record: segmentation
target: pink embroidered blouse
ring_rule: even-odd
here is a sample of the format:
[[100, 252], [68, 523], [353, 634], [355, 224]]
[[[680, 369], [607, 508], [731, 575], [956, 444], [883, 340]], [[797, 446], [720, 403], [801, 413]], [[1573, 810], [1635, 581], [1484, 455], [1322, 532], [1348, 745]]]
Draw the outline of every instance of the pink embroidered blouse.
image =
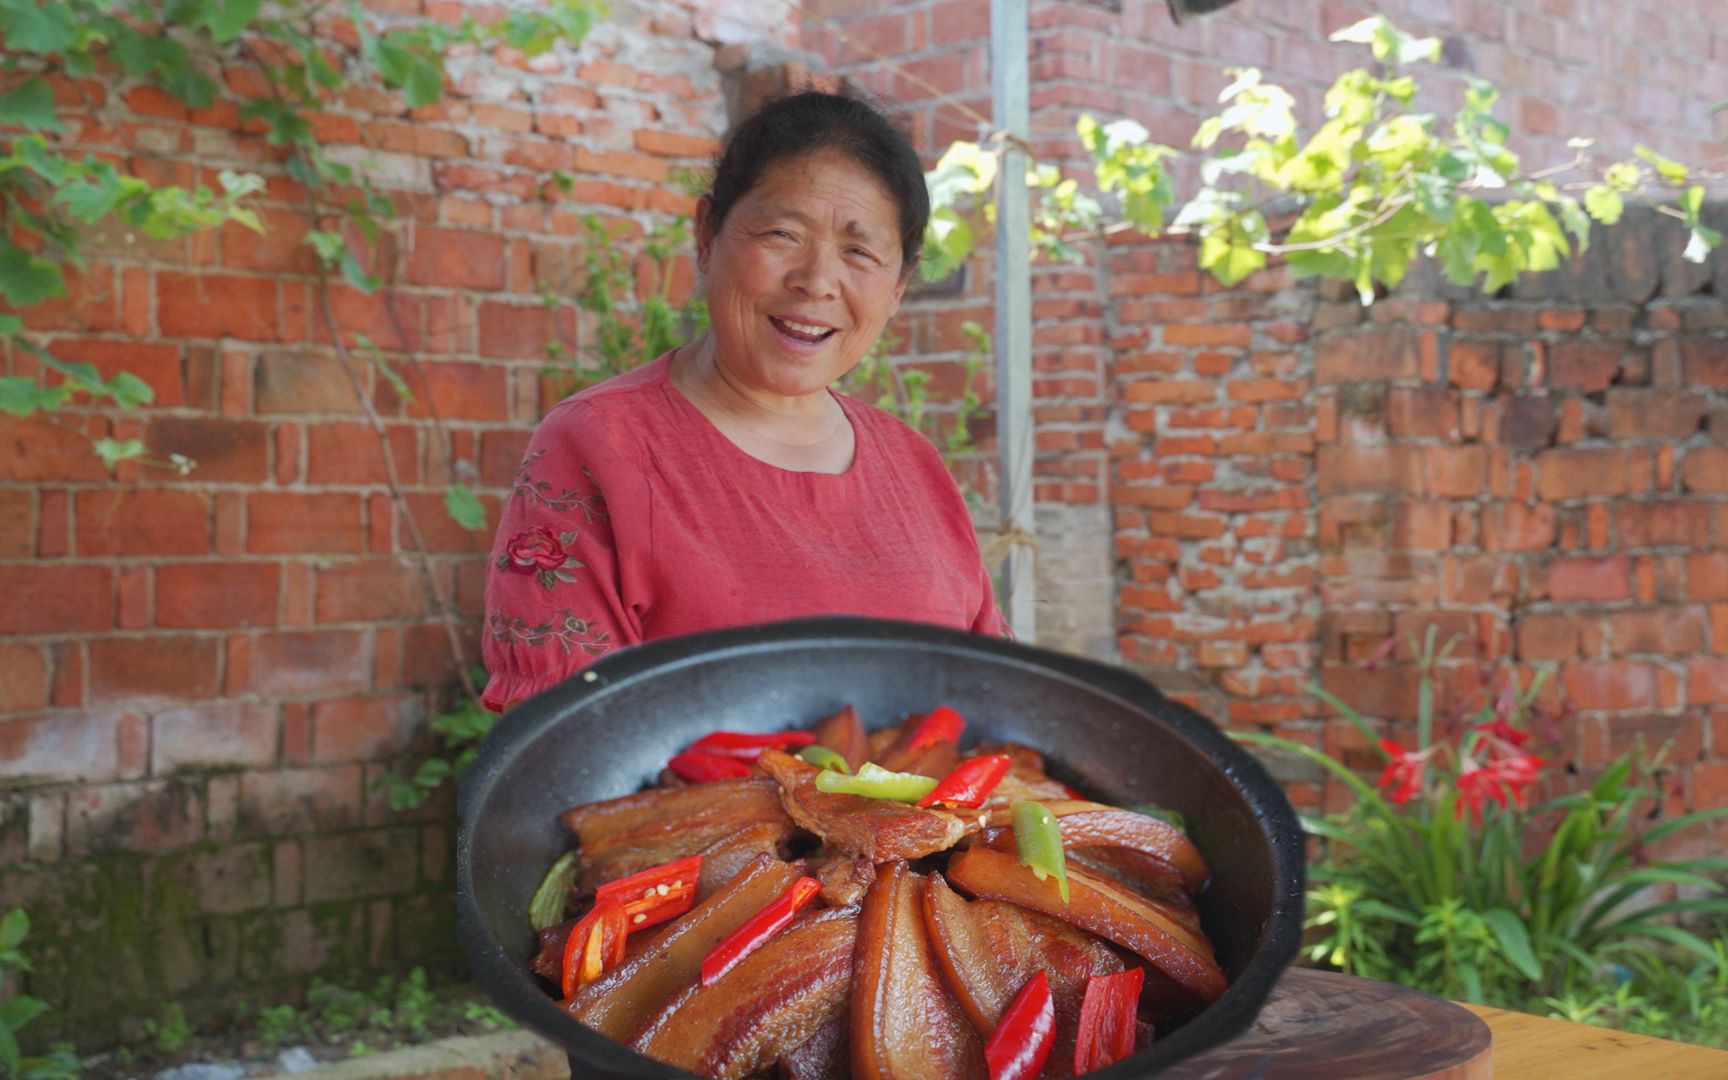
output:
[[857, 437], [853, 465], [839, 475], [786, 470], [751, 457], [728, 439], [670, 383], [668, 355], [590, 388], [555, 406], [535, 432], [503, 511], [488, 573], [483, 654], [489, 677], [483, 701], [494, 710], [548, 688], [608, 651], [644, 640], [801, 616], [848, 614], [923, 622], [1006, 635], [963, 496], [930, 442], [888, 413], [843, 395], [836, 395]]

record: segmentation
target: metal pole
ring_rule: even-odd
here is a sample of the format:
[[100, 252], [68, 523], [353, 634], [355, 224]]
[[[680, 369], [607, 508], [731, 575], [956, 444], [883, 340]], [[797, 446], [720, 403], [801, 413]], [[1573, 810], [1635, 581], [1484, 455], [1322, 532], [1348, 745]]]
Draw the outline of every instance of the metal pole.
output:
[[1002, 531], [1009, 541], [1001, 607], [1017, 638], [1024, 643], [1036, 641], [1035, 522], [1032, 478], [1033, 456], [1029, 196], [1024, 177], [1028, 161], [1021, 147], [1029, 132], [1028, 0], [991, 0], [990, 54], [993, 114], [998, 129], [1009, 135], [997, 186], [994, 348], [997, 360], [997, 428], [1000, 454], [999, 499]]

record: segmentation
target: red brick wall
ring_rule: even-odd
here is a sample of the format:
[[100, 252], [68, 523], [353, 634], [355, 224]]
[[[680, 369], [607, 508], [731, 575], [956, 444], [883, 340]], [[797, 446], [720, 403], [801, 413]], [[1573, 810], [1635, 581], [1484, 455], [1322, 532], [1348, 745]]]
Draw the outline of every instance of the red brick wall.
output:
[[[141, 375], [156, 391], [152, 407], [125, 414], [76, 407], [26, 421], [0, 416], [0, 905], [25, 904], [34, 918], [39, 992], [57, 1006], [53, 1022], [90, 1040], [175, 998], [194, 1014], [313, 973], [399, 963], [446, 963], [453, 954], [449, 791], [418, 811], [395, 814], [369, 785], [425, 741], [424, 723], [456, 671], [419, 570], [407, 519], [390, 497], [384, 458], [322, 319], [305, 246], [305, 203], [261, 137], [239, 129], [231, 104], [191, 113], [146, 88], [90, 83], [95, 108], [71, 115], [72, 145], [120, 155], [141, 174], [182, 179], [231, 166], [265, 173], [264, 239], [236, 226], [180, 243], [111, 243], [67, 302], [28, 313], [28, 325], [55, 355]], [[412, 515], [426, 536], [433, 576], [452, 605], [475, 663], [486, 532], [468, 533], [448, 520], [441, 498], [452, 479], [475, 485], [490, 512], [511, 483], [530, 430], [546, 405], [540, 371], [548, 339], [574, 344], [582, 214], [593, 212], [634, 232], [692, 207], [667, 172], [703, 165], [727, 119], [715, 50], [729, 41], [785, 41], [785, 14], [766, 5], [648, 1], [623, 5], [581, 48], [524, 62], [507, 54], [453, 61], [447, 101], [410, 113], [395, 96], [355, 87], [317, 127], [334, 157], [369, 161], [402, 215], [375, 265], [389, 284], [371, 297], [338, 284], [330, 297], [342, 332], [367, 334], [416, 392], [408, 404], [361, 358], [358, 378], [378, 404]], [[199, 463], [189, 477], [127, 463], [109, 474], [85, 437], [142, 437], [156, 456], [182, 452]], [[555, 167], [577, 176], [570, 196], [552, 197]], [[34, 373], [30, 357], [10, 355], [8, 373]], [[541, 289], [565, 299], [548, 311]]]
[[[1728, 805], [1728, 634], [1721, 579], [1728, 553], [1725, 256], [1700, 269], [1677, 259], [1685, 239], [1666, 222], [1640, 215], [1604, 237], [1587, 259], [1491, 299], [1436, 284], [1428, 274], [1365, 313], [1352, 297], [1293, 283], [1275, 267], [1228, 291], [1197, 271], [1189, 245], [1117, 238], [1094, 266], [1035, 268], [1035, 376], [1041, 552], [1040, 634], [1067, 648], [1082, 645], [1067, 627], [1107, 621], [1118, 635], [1107, 651], [1224, 721], [1267, 728], [1349, 753], [1355, 731], [1301, 692], [1314, 679], [1394, 725], [1413, 716], [1416, 674], [1405, 655], [1365, 673], [1361, 662], [1390, 634], [1436, 626], [1465, 640], [1449, 679], [1469, 681], [1477, 659], [1560, 665], [1556, 684], [1572, 702], [1568, 755], [1587, 769], [1638, 737], [1676, 742], [1676, 804]], [[1467, 71], [1497, 82], [1516, 148], [1537, 166], [1568, 160], [1567, 136], [1594, 135], [1603, 154], [1623, 157], [1639, 142], [1697, 163], [1719, 159], [1728, 124], [1708, 106], [1728, 98], [1728, 9], [1706, 2], [1650, 8], [1633, 0], [1453, 0], [1449, 3], [1244, 2], [1177, 27], [1160, 4], [1034, 3], [1031, 68], [1032, 135], [1044, 159], [1083, 165], [1071, 130], [1078, 113], [1137, 118], [1160, 140], [1184, 148], [1201, 117], [1214, 112], [1225, 66], [1258, 66], [1293, 93], [1311, 123], [1323, 88], [1362, 53], [1326, 43], [1326, 35], [1374, 10], [1445, 41], [1446, 70], [1424, 80], [1439, 103], [1456, 98]], [[988, 115], [987, 8], [952, 0], [867, 5], [829, 0], [818, 18], [804, 32], [843, 72], [894, 99], [930, 151], [980, 128], [941, 93]], [[910, 303], [905, 318], [933, 361], [953, 302], [940, 298]], [[1109, 515], [1108, 552], [1077, 561], [1068, 538], [1100, 514]], [[1319, 776], [1281, 761], [1299, 802], [1320, 802]], [[1081, 611], [1072, 598], [1101, 573], [1116, 583], [1106, 603]], [[972, 265], [966, 291], [988, 317], [989, 256]], [[874, 60], [866, 50], [895, 56], [935, 91]]]

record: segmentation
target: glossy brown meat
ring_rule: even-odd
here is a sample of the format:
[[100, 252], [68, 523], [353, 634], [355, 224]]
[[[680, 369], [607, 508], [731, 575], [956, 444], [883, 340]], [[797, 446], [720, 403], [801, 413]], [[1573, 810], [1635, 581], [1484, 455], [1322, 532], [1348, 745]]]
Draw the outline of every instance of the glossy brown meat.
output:
[[818, 722], [811, 730], [817, 744], [832, 750], [845, 759], [850, 769], [855, 772], [865, 761], [870, 760], [868, 738], [855, 709], [849, 703], [838, 712]]
[[582, 867], [578, 891], [585, 894], [607, 881], [697, 852], [751, 825], [789, 822], [778, 798], [776, 785], [768, 777], [750, 777], [673, 789], [657, 789], [569, 809], [560, 818], [578, 836]]
[[630, 1047], [655, 1059], [707, 1076], [735, 1080], [755, 1074], [807, 1040], [847, 1008], [858, 925], [858, 908], [830, 909], [798, 919], [762, 945], [709, 987], [693, 981], [671, 998], [632, 1035]]
[[852, 1074], [860, 1080], [971, 1080], [985, 1075], [981, 1040], [950, 993], [936, 965], [922, 909], [923, 881], [899, 861], [878, 866], [878, 876], [866, 897], [861, 914], [851, 998]]
[[922, 809], [906, 804], [861, 796], [823, 793], [814, 786], [819, 769], [790, 755], [771, 750], [763, 753], [759, 764], [780, 786], [780, 799], [786, 811], [799, 826], [815, 834], [839, 853], [861, 857], [877, 863], [898, 859], [912, 859], [948, 849], [966, 832], [966, 826], [954, 815], [944, 811]]
[[[1115, 847], [1138, 852], [1165, 863], [1179, 874], [1183, 888], [1193, 895], [1202, 889], [1209, 875], [1205, 860], [1184, 833], [1169, 823], [1146, 815], [1093, 803], [1074, 801], [1060, 801], [1044, 804], [1057, 819], [1065, 848]], [[1011, 812], [1005, 809], [992, 809], [988, 821], [990, 829], [983, 841], [998, 850], [1012, 851]]]
[[1043, 758], [1037, 751], [1019, 744], [1006, 743], [981, 745], [974, 752], [978, 754], [1000, 754], [1010, 757], [1010, 770], [985, 802], [988, 808], [1007, 807], [1014, 801], [1029, 800], [1042, 802], [1047, 805], [1053, 801], [1067, 801], [1072, 799], [1066, 786], [1045, 775]]
[[948, 880], [974, 896], [1004, 900], [1057, 917], [1141, 955], [1198, 998], [1209, 1003], [1222, 994], [1228, 984], [1214, 960], [1210, 943], [1181, 924], [1163, 905], [1128, 892], [1115, 883], [1070, 864], [1067, 869], [1071, 899], [1064, 903], [1054, 877], [1040, 882], [1029, 869], [1019, 865], [1015, 856], [976, 844], [957, 855], [948, 866]]
[[1123, 970], [1123, 961], [1104, 942], [1060, 920], [994, 900], [967, 901], [948, 887], [939, 874], [931, 874], [925, 887], [924, 912], [936, 948], [935, 957], [949, 987], [980, 1036], [986, 1039], [1015, 995], [1040, 969], [1049, 977], [1056, 1017], [1054, 1048], [1041, 1075], [1048, 1078], [1067, 1076], [1071, 1071], [1080, 1008], [1088, 978]]
[[845, 1009], [818, 1029], [816, 1033], [795, 1048], [781, 1055], [778, 1064], [778, 1074], [782, 1080], [850, 1080], [849, 1001]]
[[828, 906], [841, 907], [861, 903], [866, 892], [876, 877], [874, 864], [868, 859], [858, 858], [835, 857], [824, 863], [814, 874], [823, 884], [820, 896]]
[[1076, 847], [1066, 849], [1066, 858], [1095, 873], [1112, 879], [1134, 891], [1165, 903], [1175, 910], [1181, 911], [1191, 929], [1199, 929], [1199, 916], [1193, 899], [1185, 889], [1180, 872], [1164, 861], [1134, 850], [1115, 847]]
[[711, 897], [669, 925], [667, 930], [649, 942], [642, 953], [578, 992], [569, 1005], [569, 1012], [585, 1025], [617, 1041], [625, 1039], [672, 994], [697, 977], [703, 957], [726, 936], [778, 896], [800, 875], [800, 864], [783, 863], [764, 853]]
[[756, 859], [757, 854], [766, 854], [779, 859], [796, 828], [788, 816], [776, 821], [766, 821], [747, 826], [711, 844], [700, 853], [703, 859], [698, 885], [697, 897], [699, 901], [710, 896]]

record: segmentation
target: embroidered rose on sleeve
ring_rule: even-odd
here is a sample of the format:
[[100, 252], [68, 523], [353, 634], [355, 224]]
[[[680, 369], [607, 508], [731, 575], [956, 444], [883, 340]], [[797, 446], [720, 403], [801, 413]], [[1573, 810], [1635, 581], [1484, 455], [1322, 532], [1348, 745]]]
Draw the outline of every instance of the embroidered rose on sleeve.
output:
[[535, 526], [511, 537], [496, 562], [498, 569], [534, 575], [542, 587], [551, 592], [559, 582], [573, 583], [577, 579], [569, 571], [584, 567], [568, 550], [578, 537], [575, 532], [556, 533], [543, 526]]

